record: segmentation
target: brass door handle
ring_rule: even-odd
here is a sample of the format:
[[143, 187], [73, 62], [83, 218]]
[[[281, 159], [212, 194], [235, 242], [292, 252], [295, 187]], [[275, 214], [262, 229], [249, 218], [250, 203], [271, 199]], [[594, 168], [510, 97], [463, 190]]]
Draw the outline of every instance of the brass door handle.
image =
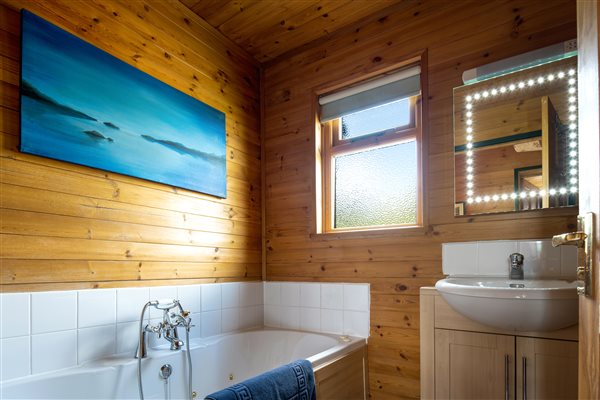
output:
[[552, 241], [552, 246], [555, 247], [563, 245], [573, 245], [582, 248], [585, 246], [585, 241], [587, 237], [586, 233], [580, 231], [568, 233], [553, 236]]
[[594, 278], [594, 251], [593, 247], [595, 218], [593, 213], [587, 213], [584, 215], [579, 215], [578, 220], [577, 231], [553, 236], [552, 241], [552, 246], [555, 247], [563, 245], [568, 245], [577, 246], [578, 259], [577, 263], [576, 276], [578, 282], [577, 287], [577, 294], [584, 295], [590, 297], [592, 293]]

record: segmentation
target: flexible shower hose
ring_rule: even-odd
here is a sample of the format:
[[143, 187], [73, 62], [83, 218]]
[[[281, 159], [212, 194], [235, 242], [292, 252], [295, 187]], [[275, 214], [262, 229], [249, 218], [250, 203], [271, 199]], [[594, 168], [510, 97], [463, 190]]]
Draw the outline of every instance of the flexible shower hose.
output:
[[[193, 400], [192, 389], [192, 365], [189, 341], [189, 331], [190, 327], [188, 322], [188, 326], [185, 327], [186, 335], [186, 344], [188, 367], [188, 396], [189, 400]], [[143, 387], [142, 377], [141, 370], [141, 362], [142, 358], [140, 354], [138, 354], [137, 365], [137, 372], [138, 384], [139, 396], [140, 400], [144, 400]], [[140, 329], [139, 340], [141, 342], [137, 344], [141, 350], [142, 342], [141, 344], [142, 337], [143, 321], [145, 312], [147, 308], [152, 302], [147, 302], [143, 309], [140, 320]]]

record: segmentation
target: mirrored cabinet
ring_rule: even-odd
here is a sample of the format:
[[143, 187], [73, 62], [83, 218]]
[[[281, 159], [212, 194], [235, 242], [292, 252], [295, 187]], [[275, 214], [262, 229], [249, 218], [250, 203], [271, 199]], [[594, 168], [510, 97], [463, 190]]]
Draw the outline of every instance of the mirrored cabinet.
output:
[[572, 56], [454, 89], [455, 215], [470, 215], [486, 213], [534, 210], [545, 208], [577, 206], [578, 200], [577, 192], [578, 184], [577, 58]]

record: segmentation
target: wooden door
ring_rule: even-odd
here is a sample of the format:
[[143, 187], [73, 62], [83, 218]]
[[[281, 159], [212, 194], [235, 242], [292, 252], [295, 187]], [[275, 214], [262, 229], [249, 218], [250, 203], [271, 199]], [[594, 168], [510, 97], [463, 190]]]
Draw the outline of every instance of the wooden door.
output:
[[578, 375], [578, 343], [573, 341], [555, 340], [525, 337], [517, 337], [516, 364], [517, 372], [516, 385], [517, 399], [521, 400], [546, 399], [544, 400], [558, 399], [571, 400], [577, 398]]
[[600, 393], [600, 287], [599, 254], [600, 244], [598, 240], [600, 208], [600, 147], [599, 86], [600, 82], [599, 71], [599, 8], [596, 1], [577, 0], [578, 52], [578, 66], [579, 142], [579, 159], [580, 166], [579, 203], [580, 215], [590, 212], [595, 213], [595, 233], [594, 242], [592, 296], [588, 297], [580, 296], [579, 314], [579, 399], [600, 399]]
[[440, 329], [435, 329], [435, 398], [440, 399], [500, 399], [514, 399], [514, 356], [515, 336], [510, 336], [459, 331]]

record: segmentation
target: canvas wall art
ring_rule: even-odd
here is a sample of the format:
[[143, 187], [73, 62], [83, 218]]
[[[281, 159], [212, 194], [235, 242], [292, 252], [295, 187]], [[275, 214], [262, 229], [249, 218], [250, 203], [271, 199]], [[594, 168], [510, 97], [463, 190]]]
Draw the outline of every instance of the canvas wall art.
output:
[[28, 153], [115, 172], [226, 198], [226, 149], [225, 114], [171, 87], [27, 11], [22, 10], [21, 125], [21, 151]]

